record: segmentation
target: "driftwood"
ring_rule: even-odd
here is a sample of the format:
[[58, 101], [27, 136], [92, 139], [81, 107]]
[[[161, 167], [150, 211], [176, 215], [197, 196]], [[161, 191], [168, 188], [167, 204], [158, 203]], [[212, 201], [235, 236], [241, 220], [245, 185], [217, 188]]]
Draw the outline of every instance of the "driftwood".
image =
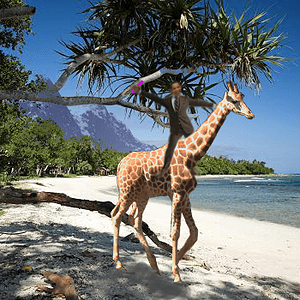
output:
[[42, 275], [50, 281], [55, 284], [54, 288], [52, 289], [49, 288], [43, 285], [38, 286], [38, 291], [41, 292], [50, 292], [55, 296], [62, 294], [66, 297], [66, 300], [78, 300], [80, 299], [77, 294], [76, 291], [73, 280], [70, 276], [61, 276], [55, 273], [48, 271], [42, 273]]
[[[112, 202], [108, 201], [103, 202], [98, 201], [78, 199], [70, 197], [63, 193], [45, 192], [25, 191], [27, 190], [16, 189], [12, 187], [8, 187], [6, 188], [0, 189], [0, 203], [21, 204], [35, 204], [44, 202], [55, 203], [66, 206], [89, 210], [92, 211], [96, 211], [109, 217], [111, 212], [115, 206]], [[144, 234], [150, 238], [158, 247], [172, 254], [172, 247], [168, 244], [159, 240], [157, 236], [149, 227], [146, 222], [142, 222], [142, 227]], [[128, 214], [124, 214], [122, 221], [124, 224], [132, 226], [128, 220]]]

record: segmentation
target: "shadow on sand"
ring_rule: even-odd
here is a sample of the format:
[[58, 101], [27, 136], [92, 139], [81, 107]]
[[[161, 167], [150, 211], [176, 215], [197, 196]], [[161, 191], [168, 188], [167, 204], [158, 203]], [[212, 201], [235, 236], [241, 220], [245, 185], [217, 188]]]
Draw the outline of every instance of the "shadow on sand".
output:
[[[95, 300], [102, 299], [211, 299], [275, 299], [274, 295], [287, 299], [295, 300], [300, 298], [300, 285], [279, 278], [259, 277], [248, 277], [240, 278], [252, 284], [255, 288], [246, 288], [242, 285], [235, 285], [229, 281], [216, 285], [212, 282], [208, 284], [206, 279], [207, 273], [200, 268], [183, 268], [181, 272], [183, 278], [193, 278], [193, 280], [188, 280], [182, 285], [173, 283], [173, 276], [171, 272], [171, 258], [158, 248], [152, 248], [153, 253], [162, 261], [168, 261], [167, 266], [160, 277], [154, 273], [149, 265], [135, 260], [136, 256], [144, 257], [146, 263], [146, 258], [141, 244], [135, 244], [128, 242], [120, 242], [121, 254], [128, 271], [116, 270], [112, 257], [112, 236], [108, 233], [91, 232], [87, 229], [58, 223], [44, 224], [37, 224], [29, 222], [25, 222], [7, 226], [0, 226], [0, 299], [12, 300], [17, 299], [29, 300], [38, 299], [53, 299], [45, 294], [37, 294], [36, 289], [37, 284], [45, 283], [40, 272], [48, 270], [64, 275], [69, 275], [73, 278], [78, 294], [85, 299]], [[25, 272], [23, 268], [25, 264], [30, 264], [30, 270]], [[194, 272], [193, 277], [189, 277], [189, 272]]]

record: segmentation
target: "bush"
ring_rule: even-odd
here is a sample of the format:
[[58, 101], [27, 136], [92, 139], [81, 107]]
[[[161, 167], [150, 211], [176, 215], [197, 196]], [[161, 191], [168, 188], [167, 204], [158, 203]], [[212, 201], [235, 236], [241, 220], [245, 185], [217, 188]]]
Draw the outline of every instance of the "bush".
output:
[[86, 161], [83, 161], [79, 162], [76, 166], [76, 170], [77, 174], [82, 175], [91, 175], [92, 173], [92, 166]]

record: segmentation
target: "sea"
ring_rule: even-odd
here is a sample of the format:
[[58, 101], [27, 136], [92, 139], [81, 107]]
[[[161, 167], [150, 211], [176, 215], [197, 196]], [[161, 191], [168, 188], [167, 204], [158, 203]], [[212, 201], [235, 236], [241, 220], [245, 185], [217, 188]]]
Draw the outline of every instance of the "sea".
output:
[[[300, 174], [288, 176], [277, 176], [263, 177], [257, 176], [250, 177], [198, 178], [198, 184], [195, 190], [190, 194], [190, 198], [192, 209], [198, 209], [206, 211], [212, 211], [236, 216], [256, 219], [300, 228]], [[166, 201], [170, 202], [169, 198], [165, 197], [161, 197], [156, 200], [165, 202]]]

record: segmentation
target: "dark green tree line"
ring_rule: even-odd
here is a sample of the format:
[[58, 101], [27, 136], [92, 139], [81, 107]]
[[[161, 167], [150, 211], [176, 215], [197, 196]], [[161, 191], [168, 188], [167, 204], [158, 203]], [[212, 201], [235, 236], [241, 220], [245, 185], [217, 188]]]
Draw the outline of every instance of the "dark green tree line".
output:
[[196, 165], [195, 169], [199, 175], [206, 175], [210, 174], [215, 175], [252, 175], [273, 174], [274, 170], [265, 166], [266, 163], [262, 161], [254, 160], [252, 162], [245, 160], [239, 160], [235, 161], [222, 156], [218, 157], [220, 158], [210, 156], [206, 154]]

